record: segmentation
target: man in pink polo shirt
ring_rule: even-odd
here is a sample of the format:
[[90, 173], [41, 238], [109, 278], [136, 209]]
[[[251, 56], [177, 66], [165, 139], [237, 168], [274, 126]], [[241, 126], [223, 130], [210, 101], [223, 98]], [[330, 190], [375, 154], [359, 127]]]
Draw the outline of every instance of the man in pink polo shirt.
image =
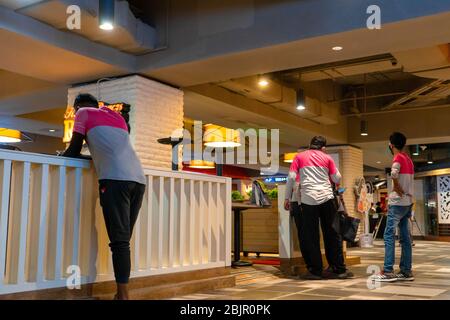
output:
[[98, 108], [98, 101], [91, 94], [81, 94], [75, 99], [74, 108], [76, 113], [72, 140], [68, 148], [62, 155], [68, 157], [79, 157], [84, 140], [86, 140], [92, 157], [99, 181], [100, 203], [102, 207], [111, 249], [117, 289], [116, 299], [128, 300], [128, 285], [131, 267], [130, 252], [130, 241], [134, 225], [141, 207], [145, 189], [146, 179], [140, 162], [131, 144], [129, 136], [129, 130], [126, 122], [122, 116], [106, 107]]
[[[311, 141], [309, 149], [300, 153], [295, 157], [291, 167], [294, 171], [290, 172], [291, 177], [298, 173], [299, 175], [299, 186], [301, 193], [301, 210], [299, 226], [300, 244], [302, 250], [302, 254], [308, 269], [309, 273], [302, 278], [306, 279], [317, 280], [324, 278], [332, 278], [345, 279], [353, 276], [346, 268], [343, 253], [342, 239], [339, 233], [332, 227], [333, 223], [338, 217], [332, 183], [339, 184], [341, 176], [332, 158], [324, 152], [326, 145], [326, 139], [321, 136], [316, 136]], [[329, 267], [326, 274], [323, 274], [323, 269], [322, 256], [320, 248], [319, 220], [321, 225], [324, 241], [326, 256], [328, 261]]]

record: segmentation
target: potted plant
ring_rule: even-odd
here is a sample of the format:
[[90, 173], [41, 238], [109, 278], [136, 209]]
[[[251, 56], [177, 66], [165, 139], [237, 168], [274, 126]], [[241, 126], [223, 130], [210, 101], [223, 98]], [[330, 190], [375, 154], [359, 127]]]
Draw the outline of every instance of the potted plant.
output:
[[232, 191], [231, 195], [232, 197], [232, 201], [235, 202], [240, 202], [244, 201], [244, 197], [240, 192], [235, 190], [236, 191]]

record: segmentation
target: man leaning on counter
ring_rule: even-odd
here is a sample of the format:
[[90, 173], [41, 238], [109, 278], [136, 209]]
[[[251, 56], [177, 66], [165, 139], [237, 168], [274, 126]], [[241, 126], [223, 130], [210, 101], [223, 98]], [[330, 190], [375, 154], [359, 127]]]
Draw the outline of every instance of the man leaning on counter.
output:
[[145, 185], [146, 181], [141, 164], [132, 146], [129, 136], [129, 129], [125, 120], [120, 114], [105, 107], [98, 108], [98, 100], [90, 94], [79, 94], [74, 102], [75, 118], [73, 134], [69, 147], [61, 156], [70, 157], [79, 157], [85, 139], [87, 143], [99, 181], [100, 203], [102, 207], [112, 254], [114, 272], [117, 285], [117, 293], [114, 299], [123, 300], [129, 300], [128, 284], [131, 270], [130, 243], [134, 225], [137, 219], [145, 191]]

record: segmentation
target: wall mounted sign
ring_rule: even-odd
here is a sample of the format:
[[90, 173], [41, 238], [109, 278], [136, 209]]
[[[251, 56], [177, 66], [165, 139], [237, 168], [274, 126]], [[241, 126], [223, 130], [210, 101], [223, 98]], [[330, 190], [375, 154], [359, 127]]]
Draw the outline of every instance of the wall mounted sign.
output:
[[[64, 132], [63, 143], [69, 143], [72, 137], [74, 124], [75, 115], [75, 111], [73, 107], [68, 107], [64, 115]], [[116, 112], [121, 114], [124, 118], [129, 128], [129, 117], [130, 105], [125, 103], [114, 103], [112, 104], [101, 101], [99, 103], [99, 107], [107, 107], [112, 110]]]
[[438, 204], [438, 224], [450, 224], [450, 175], [443, 175], [441, 176], [437, 176], [437, 182]]

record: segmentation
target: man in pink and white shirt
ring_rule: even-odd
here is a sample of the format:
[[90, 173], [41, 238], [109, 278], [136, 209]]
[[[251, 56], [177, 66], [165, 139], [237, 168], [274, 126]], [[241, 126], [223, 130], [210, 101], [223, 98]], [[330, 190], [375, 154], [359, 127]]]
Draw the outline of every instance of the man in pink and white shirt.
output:
[[[406, 136], [399, 132], [394, 132], [390, 137], [389, 148], [393, 156], [389, 185], [389, 207], [384, 235], [385, 249], [385, 256], [383, 272], [375, 277], [375, 281], [383, 282], [406, 281], [413, 281], [414, 277], [412, 273], [412, 243], [411, 234], [409, 228], [409, 219], [411, 218], [412, 212], [414, 189], [414, 163], [404, 149], [407, 141]], [[395, 255], [395, 235], [397, 227], [399, 227], [401, 248], [400, 273], [394, 273]]]
[[131, 265], [130, 254], [130, 241], [134, 225], [137, 219], [145, 191], [146, 179], [140, 162], [131, 144], [129, 136], [129, 129], [125, 120], [120, 114], [106, 107], [98, 108], [98, 101], [91, 94], [81, 94], [75, 99], [74, 108], [76, 112], [73, 135], [70, 145], [63, 155], [67, 157], [78, 157], [82, 148], [83, 141], [86, 140], [91, 154], [99, 181], [100, 201], [103, 211], [107, 232], [110, 240], [115, 278], [117, 285], [117, 299], [124, 300], [128, 299], [128, 285]]
[[[295, 174], [299, 174], [299, 185], [301, 197], [301, 220], [299, 224], [300, 244], [302, 248], [302, 254], [309, 272], [304, 278], [317, 280], [323, 277], [345, 278], [352, 277], [351, 273], [347, 271], [344, 259], [343, 252], [342, 239], [340, 235], [333, 227], [333, 222], [338, 218], [332, 183], [339, 184], [341, 176], [332, 158], [324, 152], [326, 145], [326, 139], [321, 136], [316, 136], [311, 141], [309, 149], [300, 153], [295, 157], [291, 167], [295, 170], [290, 172], [291, 177]], [[322, 256], [320, 248], [319, 220], [321, 225], [324, 241], [326, 255], [329, 265], [329, 269], [327, 275], [323, 275], [323, 269]]]

